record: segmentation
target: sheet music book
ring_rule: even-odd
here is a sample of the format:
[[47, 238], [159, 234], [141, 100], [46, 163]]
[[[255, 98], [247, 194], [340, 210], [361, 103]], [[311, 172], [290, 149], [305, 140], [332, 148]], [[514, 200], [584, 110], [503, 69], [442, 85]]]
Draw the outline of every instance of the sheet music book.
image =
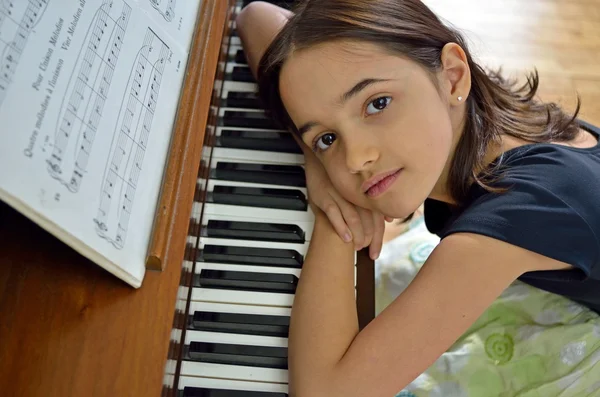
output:
[[188, 56], [201, 0], [0, 0], [0, 198], [86, 257], [135, 287], [141, 286], [145, 271], [145, 260]]

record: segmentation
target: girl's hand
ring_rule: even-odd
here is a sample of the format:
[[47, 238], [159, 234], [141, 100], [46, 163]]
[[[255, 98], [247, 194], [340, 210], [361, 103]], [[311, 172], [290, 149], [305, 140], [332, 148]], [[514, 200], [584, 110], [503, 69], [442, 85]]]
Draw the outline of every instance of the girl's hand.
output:
[[385, 226], [383, 215], [357, 206], [345, 200], [337, 191], [332, 184], [324, 168], [312, 152], [305, 151], [305, 169], [309, 201], [314, 212], [321, 211], [326, 215], [338, 235], [346, 242], [353, 241], [356, 251], [370, 245], [369, 251], [371, 259], [377, 259], [381, 250]]

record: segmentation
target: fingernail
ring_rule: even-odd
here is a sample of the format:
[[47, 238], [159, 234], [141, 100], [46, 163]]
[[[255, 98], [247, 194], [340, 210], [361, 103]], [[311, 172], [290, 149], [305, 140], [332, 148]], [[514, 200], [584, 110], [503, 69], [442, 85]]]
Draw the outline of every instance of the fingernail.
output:
[[343, 236], [343, 240], [346, 242], [350, 242], [352, 239], [352, 237], [350, 233], [349, 232], [345, 232], [347, 233]]

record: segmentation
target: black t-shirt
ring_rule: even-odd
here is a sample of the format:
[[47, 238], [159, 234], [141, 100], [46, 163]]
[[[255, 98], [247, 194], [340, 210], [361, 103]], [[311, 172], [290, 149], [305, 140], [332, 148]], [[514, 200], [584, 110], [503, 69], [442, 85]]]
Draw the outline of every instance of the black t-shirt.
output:
[[[576, 148], [555, 144], [526, 144], [503, 153], [504, 177], [493, 185], [510, 188], [506, 193], [489, 193], [474, 183], [471, 189], [467, 202], [460, 208], [428, 198], [425, 203], [425, 220], [428, 230], [442, 238], [457, 232], [469, 232], [489, 236], [574, 266], [573, 270], [553, 271], [537, 271], [525, 273], [518, 279], [531, 285], [547, 291], [559, 294], [585, 305], [600, 313], [600, 143], [593, 148]], [[581, 122], [582, 127], [599, 137], [600, 129]]]

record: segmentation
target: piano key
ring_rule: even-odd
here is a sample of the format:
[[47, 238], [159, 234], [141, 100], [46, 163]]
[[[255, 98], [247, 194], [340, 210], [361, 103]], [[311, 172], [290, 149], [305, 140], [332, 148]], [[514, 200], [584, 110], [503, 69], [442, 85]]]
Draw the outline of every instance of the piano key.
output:
[[238, 221], [210, 220], [207, 225], [206, 230], [207, 237], [233, 239], [256, 240], [264, 241], [298, 243], [302, 244], [306, 241], [304, 232], [299, 226], [279, 223], [243, 222]]
[[259, 346], [197, 342], [191, 342], [188, 349], [189, 358], [195, 360], [210, 363], [231, 365], [252, 366], [270, 368], [287, 369], [287, 348], [267, 346]]
[[262, 347], [271, 347], [288, 348], [288, 338], [284, 337], [249, 335], [242, 336], [238, 334], [204, 331], [199, 331], [191, 329], [187, 329], [185, 337], [184, 344], [188, 345], [194, 342], [200, 342], [220, 344], [237, 344]]
[[232, 67], [231, 74], [226, 74], [226, 78], [227, 80], [243, 82], [256, 82], [249, 67], [241, 65], [237, 65]]
[[289, 394], [284, 393], [257, 391], [234, 390], [228, 389], [213, 389], [205, 388], [185, 387], [182, 393], [182, 397], [287, 397]]
[[[233, 59], [237, 64], [248, 64], [247, 59], [245, 55], [245, 53], [243, 49], [236, 49], [235, 55]], [[241, 45], [241, 40], [240, 42], [240, 47]]]
[[222, 96], [221, 106], [237, 108], [262, 109], [264, 108], [258, 96], [255, 92], [234, 91], [226, 92], [226, 96]]
[[[287, 242], [299, 244], [304, 244], [310, 240], [315, 223], [308, 219], [307, 220], [300, 220], [300, 219], [292, 221], [288, 220], [283, 220], [275, 216], [271, 217], [262, 217], [258, 219], [245, 215], [249, 214], [240, 215], [239, 207], [229, 206], [220, 206], [224, 212], [217, 213], [215, 214], [208, 206], [212, 204], [207, 203], [203, 218], [202, 217], [201, 235], [207, 237], [213, 237], [207, 235], [206, 230], [207, 231], [208, 224], [211, 220], [218, 221], [244, 222], [266, 224], [283, 224], [294, 228], [300, 230], [299, 235], [303, 236], [303, 242], [298, 237], [298, 241], [287, 241]], [[192, 218], [199, 221], [200, 217], [198, 214], [197, 218]], [[200, 203], [194, 203], [194, 206], [200, 206]], [[239, 211], [229, 211], [229, 209], [237, 210]], [[308, 218], [308, 214], [304, 216]]]
[[[280, 393], [278, 394], [268, 395], [265, 397], [287, 397], [288, 389], [287, 384], [258, 382], [250, 381], [251, 382], [228, 379], [203, 378], [199, 373], [199, 377], [195, 376], [181, 376], [178, 381], [178, 387], [181, 392], [187, 387], [194, 388], [203, 388], [219, 390], [232, 390], [250, 392], [261, 392]], [[245, 397], [246, 395], [241, 396]]]
[[216, 179], [223, 180], [268, 184], [302, 187], [306, 187], [306, 182], [304, 170], [301, 166], [285, 165], [262, 164], [221, 161], [217, 161], [213, 171], [212, 177]]
[[[242, 44], [238, 34], [237, 35], [237, 31], [233, 31], [230, 40], [230, 46], [241, 46]], [[236, 58], [234, 57], [229, 60], [233, 61], [237, 61], [242, 59], [240, 58]]]
[[193, 287], [198, 288], [211, 288], [233, 290], [256, 291], [263, 292], [286, 293], [293, 294], [295, 292], [298, 280], [296, 276], [289, 274], [275, 274], [251, 272], [242, 272], [204, 269], [194, 277]]
[[223, 116], [220, 120], [221, 125], [229, 127], [249, 127], [267, 129], [279, 129], [283, 128], [272, 119], [266, 115], [264, 111], [258, 110], [253, 111], [231, 110], [226, 109], [236, 109], [234, 108], [225, 108], [223, 111]]
[[245, 246], [219, 245], [210, 245], [205, 239], [203, 243], [205, 244], [198, 254], [198, 260], [206, 262], [227, 263], [237, 263], [247, 265], [256, 265], [284, 267], [301, 268], [304, 260], [303, 255], [295, 249], [267, 248], [259, 248], [254, 246], [250, 247]]
[[219, 211], [230, 214], [233, 216], [246, 217], [252, 219], [277, 219], [281, 221], [304, 222], [312, 222], [314, 225], [314, 215], [310, 207], [309, 207], [307, 212], [276, 209], [272, 209], [256, 207], [249, 207], [221, 204], [209, 202], [204, 204], [205, 208], [205, 213], [215, 214], [219, 214]]
[[[266, 147], [264, 151], [217, 147], [213, 148], [213, 156], [222, 160], [239, 161], [250, 161], [263, 162], [269, 164], [279, 164], [302, 165], [304, 164], [304, 156], [299, 153], [289, 153], [266, 151], [270, 149]], [[219, 139], [217, 135], [217, 140]]]
[[[215, 189], [216, 186], [237, 187], [270, 189], [281, 190], [290, 192], [299, 192], [306, 197], [307, 193], [307, 187], [302, 187], [290, 186], [273, 184], [261, 183], [247, 182], [235, 181], [220, 179], [216, 179], [212, 178], [214, 179], [209, 179], [205, 186], [208, 193], [212, 193]], [[212, 160], [212, 164], [216, 164], [218, 162], [223, 160], [219, 158], [213, 157]], [[243, 160], [249, 163], [254, 160]], [[225, 160], [229, 162], [231, 160], [227, 159]], [[293, 193], [286, 193], [291, 194]]]
[[224, 379], [228, 381], [233, 380], [261, 382], [286, 385], [288, 382], [288, 371], [283, 369], [267, 368], [256, 367], [236, 365], [230, 365], [207, 363], [183, 360], [181, 365], [180, 376], [202, 376], [207, 378]]
[[[285, 308], [291, 308], [293, 301], [294, 294], [284, 293], [264, 292], [223, 289], [192, 287], [191, 298], [192, 304], [219, 304], [221, 307], [231, 305], [249, 307], [260, 307], [259, 311], [254, 310], [246, 311], [237, 310], [241, 312], [254, 313], [276, 314], [285, 313]], [[292, 268], [285, 268], [254, 265], [251, 266], [239, 264], [228, 264], [204, 262], [197, 262], [194, 270], [195, 275], [199, 275], [204, 269], [274, 274], [289, 274], [299, 277], [302, 269]]]
[[[230, 60], [226, 63], [231, 63], [232, 61], [232, 57], [236, 57], [235, 56], [238, 52], [238, 51], [242, 50], [243, 53], [243, 46], [240, 44], [230, 44], [229, 48], [228, 49], [228, 53], [230, 57]], [[240, 62], [243, 63], [248, 63], [246, 62]]]
[[[188, 315], [192, 316], [195, 311], [205, 311], [223, 313], [233, 313], [253, 315], [260, 315], [284, 317], [289, 317], [291, 314], [291, 309], [283, 307], [257, 306], [242, 304], [231, 304], [208, 302], [199, 302], [194, 301], [190, 302]], [[292, 274], [299, 274], [299, 271], [287, 269], [281, 269]], [[269, 268], [265, 268], [265, 270], [272, 270]], [[218, 265], [223, 267], [226, 265]]]
[[226, 304], [233, 304], [240, 305], [244, 304], [270, 307], [291, 308], [293, 303], [294, 295], [285, 293], [258, 292], [238, 290], [212, 289], [201, 288], [192, 288], [191, 300], [195, 302], [212, 302]]
[[280, 256], [282, 252], [286, 252], [294, 253], [295, 256], [303, 257], [307, 253], [309, 244], [306, 242], [302, 244], [296, 243], [269, 242], [265, 241], [254, 241], [216, 238], [206, 237], [201, 237], [197, 250], [202, 251], [206, 245], [221, 246], [228, 246], [236, 249], [242, 251], [250, 246], [259, 249], [258, 252], [276, 256]]
[[[291, 10], [295, 5], [295, 0], [264, 0], [267, 2], [273, 4], [277, 6]], [[242, 8], [245, 7], [251, 3], [258, 0], [243, 0], [243, 4]]]
[[259, 315], [231, 313], [200, 311], [195, 311], [191, 320], [191, 328], [197, 330], [227, 333], [268, 336], [288, 337], [289, 331], [289, 316], [281, 316]]
[[223, 147], [252, 150], [268, 151], [290, 153], [302, 154], [302, 150], [289, 132], [269, 131], [250, 131], [226, 129], [222, 129], [217, 137], [216, 145]]
[[226, 98], [229, 92], [251, 92], [256, 94], [258, 91], [258, 86], [255, 82], [249, 83], [251, 82], [239, 82], [227, 80], [222, 80], [222, 89], [221, 98]]
[[297, 189], [285, 189], [259, 188], [235, 186], [215, 185], [211, 193], [210, 200], [212, 202], [220, 204], [237, 205], [241, 206], [271, 208], [300, 211], [306, 211], [308, 208], [308, 202], [306, 197], [303, 192]]

